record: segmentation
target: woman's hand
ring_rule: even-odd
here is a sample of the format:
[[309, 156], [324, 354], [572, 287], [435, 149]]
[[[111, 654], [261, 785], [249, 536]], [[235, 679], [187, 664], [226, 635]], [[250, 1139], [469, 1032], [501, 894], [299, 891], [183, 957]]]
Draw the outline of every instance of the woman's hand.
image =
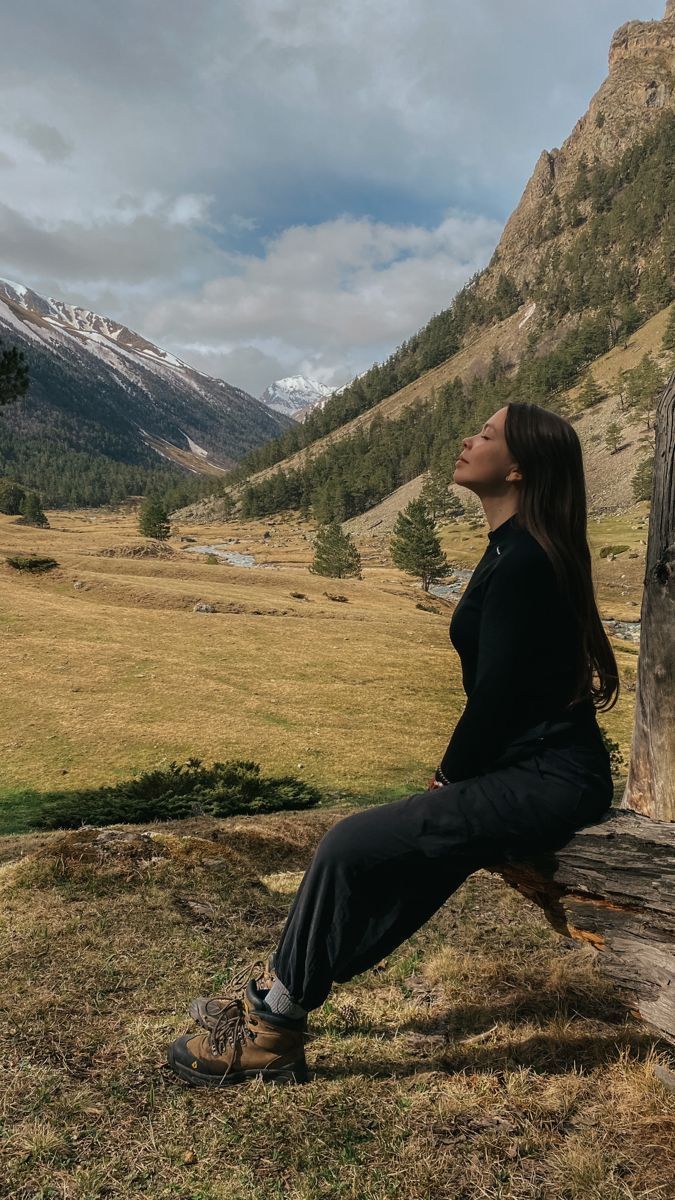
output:
[[443, 785], [437, 781], [434, 774], [431, 778], [427, 786], [427, 790], [434, 790], [442, 787]]

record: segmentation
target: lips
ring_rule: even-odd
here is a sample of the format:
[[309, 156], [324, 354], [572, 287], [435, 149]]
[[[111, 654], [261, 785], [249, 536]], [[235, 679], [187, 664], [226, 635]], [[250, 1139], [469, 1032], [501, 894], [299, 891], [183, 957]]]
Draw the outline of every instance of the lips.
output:
[[465, 462], [466, 464], [467, 460], [464, 457], [460, 456], [456, 461], [457, 462]]

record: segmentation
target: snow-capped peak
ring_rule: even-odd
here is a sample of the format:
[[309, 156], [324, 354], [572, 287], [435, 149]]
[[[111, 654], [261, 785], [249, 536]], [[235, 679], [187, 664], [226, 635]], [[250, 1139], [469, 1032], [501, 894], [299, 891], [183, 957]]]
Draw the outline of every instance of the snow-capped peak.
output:
[[316, 407], [322, 407], [336, 389], [299, 375], [282, 378], [273, 382], [261, 395], [260, 400], [269, 408], [298, 420], [303, 420], [309, 411]]

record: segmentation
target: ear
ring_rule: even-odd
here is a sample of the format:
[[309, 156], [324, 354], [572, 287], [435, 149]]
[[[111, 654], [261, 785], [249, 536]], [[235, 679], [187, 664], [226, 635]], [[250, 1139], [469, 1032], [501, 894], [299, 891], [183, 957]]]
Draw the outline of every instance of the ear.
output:
[[522, 482], [522, 475], [518, 467], [513, 467], [509, 472], [506, 478], [505, 482]]

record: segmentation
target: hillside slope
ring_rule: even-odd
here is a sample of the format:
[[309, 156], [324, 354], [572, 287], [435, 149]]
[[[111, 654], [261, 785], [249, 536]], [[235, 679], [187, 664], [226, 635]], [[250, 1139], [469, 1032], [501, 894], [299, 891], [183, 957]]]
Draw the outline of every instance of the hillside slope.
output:
[[[634, 369], [646, 353], [650, 353], [667, 368], [671, 357], [661, 351], [662, 338], [670, 310], [663, 310], [634, 333], [625, 345], [616, 346], [593, 363], [593, 377], [607, 397], [587, 409], [580, 406], [582, 384], [577, 385], [561, 397], [568, 418], [573, 422], [582, 446], [586, 480], [589, 514], [596, 516], [611, 513], [621, 514], [635, 504], [631, 481], [638, 464], [647, 454], [650, 440], [644, 417], [632, 413], [623, 407], [619, 392], [620, 372]], [[367, 512], [345, 521], [342, 527], [353, 534], [364, 535], [373, 529], [380, 536], [391, 532], [399, 512], [411, 500], [419, 496], [427, 476], [426, 472], [403, 485]], [[623, 434], [618, 450], [612, 454], [605, 442], [605, 432], [612, 421], [622, 426]], [[469, 490], [453, 483], [450, 488], [462, 502], [475, 498]]]
[[27, 396], [6, 407], [0, 415], [0, 470], [40, 489], [48, 505], [67, 499], [58, 492], [67, 457], [83, 453], [96, 459], [148, 467], [170, 464], [196, 475], [221, 475], [252, 447], [280, 433], [293, 423], [241, 390], [198, 371], [115, 321], [58, 300], [44, 298], [23, 285], [0, 279], [0, 340], [25, 352], [31, 380]]

